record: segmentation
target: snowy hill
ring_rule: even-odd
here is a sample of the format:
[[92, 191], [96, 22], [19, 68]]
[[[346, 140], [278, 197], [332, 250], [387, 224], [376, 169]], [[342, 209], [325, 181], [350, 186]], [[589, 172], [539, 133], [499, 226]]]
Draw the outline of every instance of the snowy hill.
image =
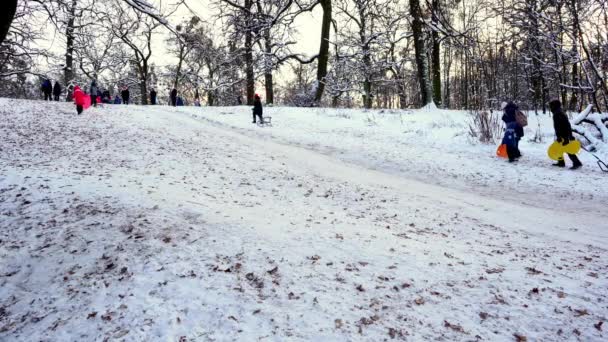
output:
[[607, 266], [608, 178], [594, 167], [592, 157], [581, 153], [584, 169], [576, 171], [551, 168], [544, 152], [553, 135], [549, 117], [530, 118], [532, 128], [540, 120], [546, 143], [522, 142], [523, 159], [515, 166], [493, 156], [496, 146], [472, 144], [467, 139], [467, 113], [449, 111], [390, 112], [318, 109], [270, 108], [264, 113], [273, 117], [274, 127], [255, 127], [248, 107], [222, 108], [111, 106], [89, 110], [77, 117], [71, 104], [0, 99], [0, 341], [122, 340], [127, 341], [182, 341], [269, 340], [273, 341], [412, 340], [605, 340], [608, 293]]

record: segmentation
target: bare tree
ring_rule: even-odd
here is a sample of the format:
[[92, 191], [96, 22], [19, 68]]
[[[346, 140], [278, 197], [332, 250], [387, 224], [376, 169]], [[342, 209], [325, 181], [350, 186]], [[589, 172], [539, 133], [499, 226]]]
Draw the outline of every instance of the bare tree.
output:
[[424, 23], [423, 12], [420, 6], [419, 0], [409, 0], [410, 8], [410, 12], [412, 19], [412, 24], [411, 24], [414, 43], [416, 64], [417, 68], [417, 74], [420, 90], [422, 105], [425, 106], [433, 101], [432, 91], [429, 76], [429, 67], [426, 55], [427, 51], [426, 46], [426, 40], [424, 30]]

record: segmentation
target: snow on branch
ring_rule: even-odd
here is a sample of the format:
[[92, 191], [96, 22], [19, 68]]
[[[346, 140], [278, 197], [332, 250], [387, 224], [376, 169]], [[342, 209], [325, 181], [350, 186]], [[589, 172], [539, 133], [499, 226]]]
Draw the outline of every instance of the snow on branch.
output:
[[[603, 115], [599, 113], [592, 113], [593, 105], [588, 105], [585, 109], [572, 120], [573, 126], [573, 131], [582, 136], [590, 142], [596, 148], [603, 144], [608, 144], [608, 115]], [[596, 128], [593, 131], [592, 127]]]
[[155, 7], [146, 0], [122, 0], [130, 6], [136, 10], [153, 18], [163, 25], [169, 27], [169, 24], [165, 17], [159, 13]]

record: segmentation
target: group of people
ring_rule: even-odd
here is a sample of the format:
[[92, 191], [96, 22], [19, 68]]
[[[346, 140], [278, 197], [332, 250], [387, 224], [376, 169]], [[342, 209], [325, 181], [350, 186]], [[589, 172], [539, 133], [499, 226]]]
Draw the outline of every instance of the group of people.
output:
[[41, 90], [44, 96], [44, 100], [47, 101], [59, 101], [61, 93], [62, 93], [62, 88], [59, 82], [57, 81], [56, 80], [54, 86], [51, 81], [52, 80], [46, 79], [42, 82], [41, 89]]
[[[89, 89], [90, 104], [96, 108], [97, 103], [116, 104], [121, 104], [128, 105], [130, 102], [130, 92], [128, 86], [121, 87], [120, 95], [116, 94], [113, 100], [108, 89], [102, 91], [98, 85], [96, 80], [92, 80]], [[170, 105], [175, 106], [184, 106], [184, 101], [178, 94], [177, 89], [174, 88], [169, 94], [170, 100]], [[157, 105], [157, 93], [155, 89], [151, 89], [149, 96], [151, 105]], [[78, 114], [82, 113], [84, 104], [79, 105], [77, 102], [77, 110]], [[47, 80], [41, 85], [44, 93], [47, 86], [46, 82], [51, 82]], [[200, 107], [200, 100], [196, 99], [195, 104]], [[80, 92], [84, 93], [77, 85], [76, 87]], [[59, 89], [59, 93], [56, 97], [58, 102], [60, 91]], [[59, 86], [58, 81], [55, 86]], [[68, 99], [69, 102], [72, 99]], [[45, 98], [46, 101], [46, 94]]]
[[[519, 147], [519, 143], [524, 134], [524, 128], [527, 124], [527, 119], [523, 113], [519, 110], [517, 105], [513, 102], [503, 103], [503, 114], [502, 119], [506, 126], [504, 138], [502, 143], [506, 145], [508, 158], [511, 163], [515, 162], [522, 156]], [[556, 99], [549, 102], [549, 106], [553, 119], [556, 141], [564, 146], [575, 140], [570, 122], [562, 107], [562, 102]], [[583, 166], [576, 154], [566, 153], [572, 162], [572, 169], [577, 169]], [[565, 161], [562, 155], [553, 166], [564, 168], [566, 166]]]
[[[98, 103], [113, 104], [121, 104], [128, 105], [130, 102], [130, 92], [128, 86], [121, 87], [120, 94], [116, 94], [113, 100], [109, 90], [103, 90], [98, 85], [96, 80], [92, 80], [88, 90], [89, 92], [90, 102], [92, 106], [96, 107]], [[53, 87], [52, 80], [46, 79], [42, 81], [41, 89], [45, 101], [59, 101], [62, 91], [62, 87], [58, 81], [56, 81]], [[185, 103], [182, 97], [178, 95], [178, 90], [174, 88], [169, 92], [170, 106], [184, 106]], [[155, 106], [157, 103], [157, 93], [155, 89], [151, 89], [149, 94], [150, 104]], [[75, 89], [75, 86], [69, 86], [66, 98], [67, 101], [72, 101]], [[195, 106], [201, 106], [200, 100], [197, 96], [194, 102]], [[78, 87], [81, 92], [84, 91]]]

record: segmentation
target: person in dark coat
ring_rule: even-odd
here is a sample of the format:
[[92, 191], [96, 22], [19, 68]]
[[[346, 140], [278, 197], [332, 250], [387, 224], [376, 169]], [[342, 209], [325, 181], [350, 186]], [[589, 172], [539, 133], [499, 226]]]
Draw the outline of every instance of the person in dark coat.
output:
[[170, 93], [170, 95], [171, 105], [175, 107], [176, 105], [177, 107], [177, 89], [174, 88]]
[[121, 92], [122, 102], [126, 105], [130, 104], [129, 103], [129, 101], [130, 93], [128, 87], [124, 87], [124, 88]]
[[150, 92], [150, 101], [151, 105], [156, 105], [157, 97], [157, 93], [153, 88]]
[[53, 93], [54, 99], [55, 101], [59, 101], [60, 96], [62, 91], [62, 88], [58, 81], [55, 81], [55, 83], [53, 89]]
[[[565, 146], [575, 139], [574, 138], [572, 132], [572, 128], [568, 118], [564, 112], [562, 108], [562, 103], [558, 100], [552, 100], [549, 104], [550, 109], [553, 115], [553, 119], [556, 138], [558, 142]], [[577, 169], [583, 166], [578, 157], [574, 154], [567, 154], [573, 164], [572, 169]], [[565, 167], [565, 163], [563, 156], [553, 165], [559, 167]]]
[[102, 96], [102, 102], [106, 104], [111, 104], [112, 102], [110, 91], [106, 89], [106, 90], [103, 91]]
[[260, 96], [256, 93], [254, 97], [253, 118], [253, 122], [251, 123], [256, 123], [256, 117], [259, 118], [260, 125], [261, 124], [263, 124], [263, 109]]
[[122, 102], [120, 97], [117, 94], [114, 99], [114, 102], [112, 103], [117, 104], [121, 104], [121, 102]]
[[502, 144], [506, 145], [507, 151], [508, 159], [510, 163], [515, 162], [517, 157], [517, 141], [516, 126], [517, 126], [516, 122], [510, 122], [506, 124], [505, 133], [502, 142]]
[[90, 87], [90, 91], [91, 105], [94, 107], [98, 106], [97, 105], [98, 89], [97, 85], [96, 80], [92, 80]]
[[[517, 159], [521, 157], [521, 153], [519, 149], [519, 142], [524, 135], [524, 129], [517, 122], [516, 118], [516, 114], [518, 110], [518, 106], [514, 103], [510, 101], [504, 107], [504, 113], [502, 117], [502, 120], [508, 127], [510, 123], [516, 123], [512, 127], [514, 128], [515, 136], [515, 145], [511, 149], [511, 153], [514, 155], [509, 155], [509, 159]], [[508, 154], [510, 149], [507, 149]]]
[[52, 101], [52, 93], [53, 89], [51, 81], [49, 79], [45, 79], [42, 84], [41, 89], [44, 95], [44, 100], [47, 101]]
[[71, 102], [73, 101], [74, 85], [70, 84], [69, 86], [68, 84], [66, 98], [66, 102]]

